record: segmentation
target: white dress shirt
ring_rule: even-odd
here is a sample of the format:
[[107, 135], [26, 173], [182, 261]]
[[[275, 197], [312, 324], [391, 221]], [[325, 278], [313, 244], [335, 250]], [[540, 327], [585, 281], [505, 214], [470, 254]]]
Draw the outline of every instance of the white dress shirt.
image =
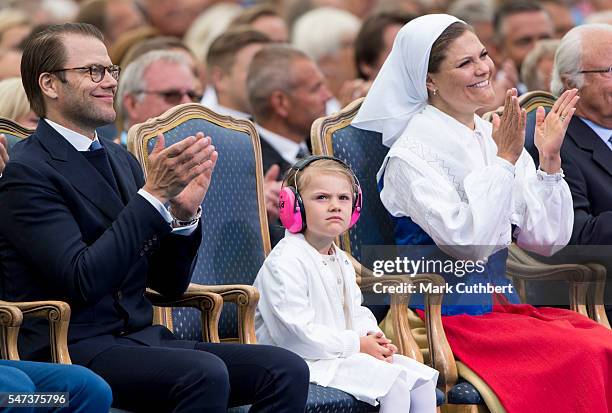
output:
[[220, 104], [220, 103], [216, 102], [215, 104], [206, 105], [214, 111], [222, 115], [230, 116], [237, 119], [245, 119], [249, 120], [251, 117], [251, 115], [245, 112], [230, 108]]
[[298, 154], [300, 150], [308, 152], [308, 148], [305, 142], [299, 143], [282, 136], [262, 127], [261, 125], [255, 124], [257, 130], [261, 139], [265, 140], [268, 144], [280, 154], [283, 159], [291, 165], [295, 164], [298, 160]]

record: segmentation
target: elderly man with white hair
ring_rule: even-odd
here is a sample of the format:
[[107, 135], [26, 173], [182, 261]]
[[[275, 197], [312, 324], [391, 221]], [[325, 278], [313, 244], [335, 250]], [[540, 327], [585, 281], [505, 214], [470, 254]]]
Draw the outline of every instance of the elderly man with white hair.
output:
[[565, 174], [573, 195], [575, 219], [572, 241], [578, 244], [612, 244], [612, 26], [604, 24], [589, 24], [574, 28], [564, 36], [556, 52], [553, 73], [552, 90], [555, 96], [570, 88], [578, 88], [580, 99], [577, 104], [575, 116], [570, 122], [561, 152]]
[[[555, 55], [552, 84], [552, 92], [557, 95], [570, 88], [578, 88], [580, 99], [577, 104], [575, 115], [571, 120], [561, 149], [562, 166], [572, 194], [574, 209], [574, 220], [573, 231], [570, 243], [577, 244], [603, 245], [612, 244], [612, 26], [605, 24], [589, 24], [575, 27], [563, 37]], [[607, 306], [608, 317], [612, 316], [612, 307]], [[612, 294], [612, 289], [608, 286], [608, 296]]]
[[326, 110], [328, 114], [335, 112], [343, 105], [363, 95], [361, 85], [362, 81], [356, 81], [357, 72], [354, 60], [354, 41], [361, 26], [360, 19], [347, 11], [331, 7], [318, 7], [304, 14], [297, 19], [293, 27], [291, 39], [294, 46], [304, 52], [315, 61], [325, 78], [327, 86], [334, 97], [328, 101]]

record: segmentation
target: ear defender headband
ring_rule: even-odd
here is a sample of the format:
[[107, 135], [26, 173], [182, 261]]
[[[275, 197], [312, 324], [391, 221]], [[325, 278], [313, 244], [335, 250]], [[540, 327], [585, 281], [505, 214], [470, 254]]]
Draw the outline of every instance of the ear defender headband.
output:
[[[349, 166], [343, 161], [334, 157], [326, 156], [310, 156], [299, 161], [288, 171], [283, 181], [279, 197], [279, 213], [280, 221], [287, 230], [292, 233], [298, 233], [302, 231], [306, 228], [306, 218], [304, 206], [297, 184], [298, 175], [312, 163], [322, 159], [326, 159], [336, 161], [349, 171], [354, 183], [352, 213], [349, 228], [353, 226], [359, 218], [362, 207], [362, 191], [358, 179]], [[291, 178], [293, 181], [293, 185], [285, 186]]]

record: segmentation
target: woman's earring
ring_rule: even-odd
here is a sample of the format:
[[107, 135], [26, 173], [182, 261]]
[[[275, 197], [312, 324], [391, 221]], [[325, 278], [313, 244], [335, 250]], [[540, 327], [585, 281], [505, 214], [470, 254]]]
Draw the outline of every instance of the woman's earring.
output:
[[434, 89], [433, 91], [433, 95], [436, 96], [437, 94], [437, 89]]

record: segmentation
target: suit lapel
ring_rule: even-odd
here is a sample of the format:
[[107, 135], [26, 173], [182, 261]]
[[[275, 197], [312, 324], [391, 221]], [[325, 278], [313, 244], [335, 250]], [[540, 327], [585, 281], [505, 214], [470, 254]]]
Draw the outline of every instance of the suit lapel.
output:
[[593, 161], [609, 174], [612, 176], [612, 151], [590, 127], [580, 119], [574, 116], [571, 121], [566, 134], [573, 140], [577, 147], [581, 148], [582, 150], [590, 152], [592, 157]]
[[133, 177], [132, 171], [126, 157], [121, 154], [122, 149], [116, 145], [104, 142], [102, 143], [108, 153], [110, 164], [119, 189], [123, 204], [126, 205], [135, 192], [139, 189]]
[[65, 138], [43, 120], [41, 120], [34, 135], [51, 156], [49, 164], [69, 181], [73, 187], [110, 219], [114, 220], [124, 207], [120, 199], [108, 183], [83, 155], [78, 152]]

